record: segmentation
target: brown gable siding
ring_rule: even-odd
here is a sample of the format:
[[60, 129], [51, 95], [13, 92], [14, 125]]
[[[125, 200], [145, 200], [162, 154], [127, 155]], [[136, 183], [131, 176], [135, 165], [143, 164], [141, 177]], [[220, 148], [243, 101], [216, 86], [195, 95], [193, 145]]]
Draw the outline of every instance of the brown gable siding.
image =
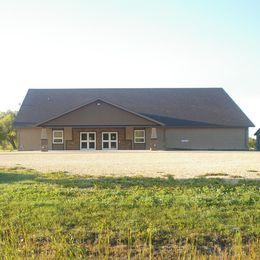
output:
[[49, 121], [43, 124], [45, 126], [57, 126], [55, 127], [62, 126], [127, 126], [125, 125], [132, 126], [152, 126], [157, 124], [139, 116], [123, 110], [114, 106], [101, 101], [97, 101], [92, 103], [75, 110], [71, 112]]

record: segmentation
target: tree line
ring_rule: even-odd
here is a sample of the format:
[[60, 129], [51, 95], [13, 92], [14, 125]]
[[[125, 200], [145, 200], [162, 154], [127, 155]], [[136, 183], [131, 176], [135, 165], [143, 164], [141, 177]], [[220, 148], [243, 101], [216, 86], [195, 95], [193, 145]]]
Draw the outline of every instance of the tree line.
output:
[[16, 129], [13, 128], [13, 123], [18, 112], [9, 110], [6, 112], [0, 112], [0, 149], [5, 150], [13, 150], [17, 149], [17, 136]]

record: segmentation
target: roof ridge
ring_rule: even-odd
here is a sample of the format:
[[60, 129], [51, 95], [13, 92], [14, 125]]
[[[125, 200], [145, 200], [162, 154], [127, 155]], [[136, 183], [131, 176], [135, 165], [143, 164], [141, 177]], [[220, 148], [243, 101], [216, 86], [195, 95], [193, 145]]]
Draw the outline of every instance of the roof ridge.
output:
[[172, 89], [177, 90], [175, 89], [182, 90], [203, 90], [207, 89], [207, 90], [211, 89], [213, 90], [220, 89], [224, 90], [223, 87], [154, 87], [156, 88], [152, 87], [126, 87], [128, 88], [120, 87], [106, 88], [102, 87], [98, 88], [94, 88], [90, 87], [91, 88], [29, 88], [28, 91], [33, 90], [149, 90], [174, 90]]

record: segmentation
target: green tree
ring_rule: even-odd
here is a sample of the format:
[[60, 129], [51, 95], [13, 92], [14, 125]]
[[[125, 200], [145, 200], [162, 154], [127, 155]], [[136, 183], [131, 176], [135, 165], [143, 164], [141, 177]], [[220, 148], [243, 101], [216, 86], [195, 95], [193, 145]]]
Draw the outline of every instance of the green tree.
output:
[[256, 139], [249, 137], [248, 143], [249, 149], [256, 149]]
[[16, 112], [12, 111], [9, 111], [5, 112], [0, 112], [0, 146], [3, 146], [1, 147], [6, 148], [6, 146], [11, 145], [12, 149], [16, 149], [17, 148], [16, 141], [16, 131], [13, 127], [13, 123], [16, 116]]

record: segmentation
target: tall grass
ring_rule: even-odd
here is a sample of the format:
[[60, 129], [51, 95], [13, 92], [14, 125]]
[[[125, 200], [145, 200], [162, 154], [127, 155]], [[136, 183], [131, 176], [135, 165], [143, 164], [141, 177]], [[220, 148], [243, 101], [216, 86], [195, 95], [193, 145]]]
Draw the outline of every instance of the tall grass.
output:
[[256, 259], [260, 254], [260, 203], [259, 182], [239, 180], [235, 185], [219, 179], [209, 179], [175, 180], [171, 178], [134, 178], [124, 177], [118, 178], [102, 177], [98, 178], [70, 176], [63, 173], [40, 174], [30, 170], [14, 168], [0, 170], [0, 258], [7, 259], [17, 259], [21, 258], [32, 259], [77, 259], [89, 257], [103, 259], [209, 259]]

